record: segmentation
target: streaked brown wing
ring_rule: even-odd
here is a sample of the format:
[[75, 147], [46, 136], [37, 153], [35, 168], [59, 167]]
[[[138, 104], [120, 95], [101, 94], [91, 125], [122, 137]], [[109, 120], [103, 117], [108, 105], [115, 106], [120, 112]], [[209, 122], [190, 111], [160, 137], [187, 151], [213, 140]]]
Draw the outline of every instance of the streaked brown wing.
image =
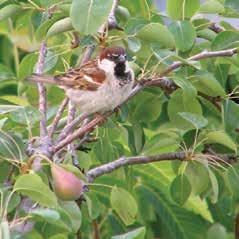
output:
[[71, 69], [66, 73], [65, 74], [56, 76], [57, 80], [63, 85], [63, 84], [70, 88], [86, 90], [93, 91], [97, 90], [106, 79], [106, 76], [103, 70], [99, 69], [97, 62], [97, 60], [96, 60], [88, 62], [81, 67], [79, 68]]

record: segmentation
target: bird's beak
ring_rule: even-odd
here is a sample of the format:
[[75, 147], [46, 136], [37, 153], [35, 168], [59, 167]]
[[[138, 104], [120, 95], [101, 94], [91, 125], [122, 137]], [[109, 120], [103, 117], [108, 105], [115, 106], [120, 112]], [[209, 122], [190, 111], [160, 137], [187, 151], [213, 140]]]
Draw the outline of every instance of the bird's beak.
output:
[[126, 57], [124, 55], [120, 55], [118, 59], [119, 64], [120, 63], [124, 63], [126, 61]]

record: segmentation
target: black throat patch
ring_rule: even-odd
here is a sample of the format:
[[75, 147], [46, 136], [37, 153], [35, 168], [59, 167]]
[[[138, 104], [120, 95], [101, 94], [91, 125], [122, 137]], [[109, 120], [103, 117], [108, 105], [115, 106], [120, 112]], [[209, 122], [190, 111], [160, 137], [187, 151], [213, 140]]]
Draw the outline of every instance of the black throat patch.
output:
[[131, 73], [129, 72], [125, 72], [126, 67], [125, 63], [117, 63], [114, 69], [114, 73], [116, 77], [119, 81], [120, 86], [122, 87], [127, 84], [132, 80], [131, 77]]
[[114, 72], [115, 76], [119, 78], [124, 77], [125, 73], [125, 69], [126, 67], [125, 63], [118, 63], [115, 65]]

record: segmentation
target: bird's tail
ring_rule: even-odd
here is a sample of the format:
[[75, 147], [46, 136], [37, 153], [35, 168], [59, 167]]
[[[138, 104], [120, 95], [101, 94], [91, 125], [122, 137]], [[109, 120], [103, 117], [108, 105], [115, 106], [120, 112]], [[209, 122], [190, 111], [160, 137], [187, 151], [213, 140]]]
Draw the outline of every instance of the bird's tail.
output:
[[57, 77], [51, 76], [47, 76], [35, 74], [34, 74], [30, 76], [29, 76], [26, 78], [24, 79], [31, 82], [43, 83], [54, 84], [59, 84], [59, 79], [58, 81]]

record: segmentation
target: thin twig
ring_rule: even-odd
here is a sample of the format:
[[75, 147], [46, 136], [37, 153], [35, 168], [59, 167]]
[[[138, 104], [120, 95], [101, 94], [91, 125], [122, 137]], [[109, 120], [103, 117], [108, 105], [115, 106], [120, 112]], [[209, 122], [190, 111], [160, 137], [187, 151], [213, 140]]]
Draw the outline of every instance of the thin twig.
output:
[[221, 108], [220, 103], [221, 99], [218, 97], [209, 96], [201, 92], [198, 92], [198, 95], [209, 101], [216, 107], [219, 112], [221, 112]]
[[[68, 108], [67, 124], [69, 124], [74, 120], [76, 112], [76, 108], [74, 103], [71, 101], [69, 101]], [[73, 142], [69, 144], [67, 148], [68, 153], [70, 153], [72, 157], [72, 159], [73, 165], [78, 166], [78, 162], [76, 152], [74, 148], [74, 144]], [[71, 133], [71, 132], [72, 131], [68, 132]]]
[[66, 97], [62, 102], [58, 110], [52, 123], [49, 127], [48, 130], [49, 134], [48, 134], [50, 138], [52, 137], [54, 132], [56, 129], [60, 119], [69, 101], [68, 97], [67, 99]]
[[95, 218], [92, 222], [94, 236], [92, 237], [95, 239], [100, 239], [100, 235], [98, 223], [97, 222]]
[[[40, 137], [43, 138], [48, 135], [47, 134], [46, 109], [47, 105], [46, 104], [46, 89], [43, 83], [38, 83], [39, 99], [39, 110], [41, 114], [40, 123]], [[41, 75], [43, 72], [44, 65], [46, 53], [47, 52], [46, 45], [45, 41], [43, 41], [40, 47], [38, 60], [36, 68], [36, 74], [37, 74]]]
[[79, 64], [75, 65], [77, 66], [81, 66], [89, 60], [91, 56], [95, 49], [95, 45], [91, 45], [86, 48], [82, 57]]
[[83, 114], [78, 115], [71, 123], [67, 124], [63, 130], [61, 132], [58, 138], [57, 143], [57, 144], [62, 140], [67, 137], [72, 130], [81, 122], [86, 119], [89, 115], [85, 113], [81, 113]]
[[219, 25], [216, 23], [211, 23], [211, 24], [208, 28], [216, 33], [220, 33], [220, 32], [224, 31], [224, 28], [223, 28]]
[[[208, 52], [210, 51], [204, 51], [191, 57], [190, 57], [184, 61], [197, 61], [210, 58], [217, 57], [230, 57], [236, 54], [237, 54], [237, 48], [233, 48], [233, 49], [224, 50], [220, 51], [214, 51]], [[186, 63], [185, 62], [177, 61], [173, 63], [170, 66], [160, 73], [160, 75], [156, 78], [150, 81], [147, 81], [145, 85], [148, 86], [156, 86], [161, 83], [161, 81], [164, 79], [162, 78], [166, 76], [170, 73], [184, 65], [186, 65]]]
[[98, 117], [96, 117], [86, 125], [83, 127], [76, 130], [71, 134], [70, 134], [67, 136], [56, 145], [53, 149], [53, 153], [55, 153], [62, 149], [64, 147], [71, 143], [74, 140], [82, 137], [87, 133], [93, 131], [96, 126], [102, 122], [102, 118]]
[[69, 124], [74, 120], [76, 111], [75, 104], [71, 101], [69, 101], [68, 108], [67, 125], [68, 124]]
[[104, 33], [108, 27], [109, 30], [110, 29], [119, 29], [121, 30], [116, 20], [115, 13], [117, 6], [118, 8], [119, 0], [114, 0], [113, 3], [111, 10], [108, 17], [108, 21], [100, 27], [98, 31], [100, 34], [104, 34]]

